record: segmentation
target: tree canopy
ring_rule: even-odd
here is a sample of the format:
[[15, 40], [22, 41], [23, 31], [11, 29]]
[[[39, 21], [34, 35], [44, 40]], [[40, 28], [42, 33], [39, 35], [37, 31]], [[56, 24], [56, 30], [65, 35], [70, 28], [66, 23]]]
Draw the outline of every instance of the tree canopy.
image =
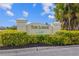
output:
[[79, 28], [79, 19], [78, 21], [79, 17], [79, 4], [77, 3], [59, 3], [55, 4], [56, 6], [55, 10], [54, 8], [55, 14], [56, 19], [60, 21], [62, 24], [62, 29], [71, 30], [78, 30]]

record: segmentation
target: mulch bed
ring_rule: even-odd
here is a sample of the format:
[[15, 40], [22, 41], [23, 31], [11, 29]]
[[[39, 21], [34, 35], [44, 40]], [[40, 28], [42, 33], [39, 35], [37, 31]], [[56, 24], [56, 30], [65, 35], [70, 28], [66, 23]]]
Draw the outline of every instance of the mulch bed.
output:
[[4, 50], [13, 49], [19, 49], [24, 48], [37, 47], [43, 47], [47, 46], [45, 47], [50, 46], [54, 46], [55, 47], [60, 46], [64, 47], [62, 46], [70, 46], [68, 47], [72, 46], [70, 47], [74, 46], [72, 47], [77, 46], [79, 47], [79, 45], [53, 45], [41, 44], [27, 44], [29, 45], [19, 46], [3, 46], [1, 47], [0, 45], [0, 50]]
[[10, 46], [4, 46], [0, 47], [0, 50], [12, 49], [18, 49], [25, 48], [36, 47], [41, 47], [45, 46], [49, 46], [51, 45], [41, 44], [27, 44], [29, 45], [21, 46], [12, 46], [14, 47]]

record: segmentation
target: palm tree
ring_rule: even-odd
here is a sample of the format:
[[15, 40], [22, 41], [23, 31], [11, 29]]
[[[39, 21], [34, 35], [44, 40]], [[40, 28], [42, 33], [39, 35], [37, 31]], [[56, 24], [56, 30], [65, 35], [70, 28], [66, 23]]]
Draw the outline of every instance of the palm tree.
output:
[[78, 15], [79, 17], [79, 5], [78, 7], [79, 4], [75, 3], [64, 3], [62, 4], [56, 4], [56, 7], [54, 11], [55, 11], [55, 15], [57, 20], [59, 20], [62, 24], [62, 29], [71, 30], [76, 30], [77, 27], [78, 29], [79, 22], [78, 18], [79, 20]]

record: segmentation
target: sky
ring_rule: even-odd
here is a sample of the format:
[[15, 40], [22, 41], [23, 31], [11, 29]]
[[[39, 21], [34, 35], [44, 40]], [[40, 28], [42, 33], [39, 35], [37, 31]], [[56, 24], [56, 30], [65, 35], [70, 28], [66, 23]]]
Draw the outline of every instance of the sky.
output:
[[22, 18], [28, 21], [28, 23], [50, 23], [48, 24], [55, 22], [55, 19], [54, 14], [55, 14], [53, 10], [54, 10], [55, 6], [55, 5], [51, 3], [47, 4], [49, 3], [0, 3], [0, 26], [6, 26], [4, 27], [9, 26], [17, 25], [16, 24], [16, 20], [20, 18]]

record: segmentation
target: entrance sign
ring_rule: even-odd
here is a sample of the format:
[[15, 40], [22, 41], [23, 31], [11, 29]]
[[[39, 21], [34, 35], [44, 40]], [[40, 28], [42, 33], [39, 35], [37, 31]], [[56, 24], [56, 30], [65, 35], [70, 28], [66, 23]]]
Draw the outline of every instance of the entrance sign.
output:
[[32, 23], [28, 24], [26, 20], [20, 19], [18, 20], [16, 20], [17, 28], [17, 30], [23, 31], [28, 33], [29, 34], [51, 34], [61, 29], [61, 24], [56, 22], [56, 24], [54, 25], [46, 24], [36, 23]]

